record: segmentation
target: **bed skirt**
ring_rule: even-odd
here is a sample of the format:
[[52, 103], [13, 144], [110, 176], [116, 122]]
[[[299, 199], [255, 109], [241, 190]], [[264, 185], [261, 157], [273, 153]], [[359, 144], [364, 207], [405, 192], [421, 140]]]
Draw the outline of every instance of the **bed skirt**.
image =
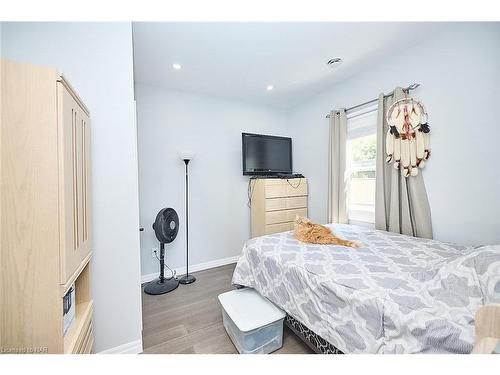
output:
[[312, 349], [319, 354], [344, 354], [344, 353], [327, 341], [312, 331], [307, 327], [295, 319], [291, 316], [287, 314], [285, 320], [285, 324], [298, 336]]

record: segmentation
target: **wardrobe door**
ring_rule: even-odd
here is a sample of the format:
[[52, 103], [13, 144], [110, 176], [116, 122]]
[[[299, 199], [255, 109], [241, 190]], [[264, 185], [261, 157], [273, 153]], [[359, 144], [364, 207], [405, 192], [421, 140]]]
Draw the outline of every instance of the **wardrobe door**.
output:
[[90, 124], [88, 116], [68, 89], [62, 82], [58, 82], [58, 99], [59, 113], [58, 122], [59, 144], [59, 163], [60, 177], [59, 181], [60, 199], [60, 246], [61, 284], [65, 284], [72, 276], [90, 252], [90, 199], [89, 192], [90, 188], [89, 179], [89, 130]]
[[77, 113], [79, 114], [80, 138], [80, 175], [81, 209], [79, 212], [80, 217], [79, 222], [80, 226], [79, 231], [80, 237], [80, 257], [81, 261], [91, 252], [91, 222], [90, 169], [90, 120], [88, 115], [82, 110]]

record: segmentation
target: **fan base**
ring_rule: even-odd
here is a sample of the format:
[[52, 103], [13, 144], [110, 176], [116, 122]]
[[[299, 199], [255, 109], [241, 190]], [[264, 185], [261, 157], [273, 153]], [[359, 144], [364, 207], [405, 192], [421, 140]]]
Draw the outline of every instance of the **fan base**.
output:
[[173, 279], [175, 278], [169, 279], [164, 279], [162, 281], [158, 278], [146, 284], [144, 288], [144, 293], [151, 295], [158, 295], [167, 293], [172, 291], [176, 289], [179, 285], [179, 280]]
[[192, 275], [188, 274], [180, 278], [179, 283], [182, 284], [187, 285], [185, 284], [190, 284], [196, 281], [196, 278]]

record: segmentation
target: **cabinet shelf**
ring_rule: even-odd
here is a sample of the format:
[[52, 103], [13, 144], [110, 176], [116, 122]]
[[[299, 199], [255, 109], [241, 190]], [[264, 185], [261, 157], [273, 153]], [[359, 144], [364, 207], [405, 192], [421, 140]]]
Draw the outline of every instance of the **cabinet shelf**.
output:
[[[90, 292], [91, 287], [90, 284], [91, 264], [89, 259], [79, 267], [80, 271], [74, 282], [75, 290], [75, 317], [70, 327], [64, 336], [64, 353], [85, 353], [88, 341], [93, 339], [93, 324], [92, 320], [93, 312], [93, 303]], [[89, 350], [91, 349], [91, 344]]]
[[86, 343], [84, 341], [92, 327], [92, 320], [93, 304], [92, 300], [87, 302], [83, 302], [76, 305], [75, 319], [64, 337], [64, 353], [81, 353], [83, 348]]

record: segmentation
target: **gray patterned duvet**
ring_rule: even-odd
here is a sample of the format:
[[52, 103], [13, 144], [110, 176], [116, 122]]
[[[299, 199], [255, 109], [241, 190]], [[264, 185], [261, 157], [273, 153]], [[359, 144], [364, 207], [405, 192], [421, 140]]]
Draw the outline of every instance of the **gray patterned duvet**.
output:
[[480, 306], [487, 303], [500, 303], [500, 246], [476, 248], [455, 245], [354, 226], [334, 224], [329, 227], [342, 238], [362, 241], [363, 247], [357, 249], [328, 245], [311, 245], [295, 240], [291, 231], [254, 238], [246, 242], [233, 276], [232, 283], [254, 288], [292, 316], [345, 353], [468, 353], [472, 350], [474, 314]]

